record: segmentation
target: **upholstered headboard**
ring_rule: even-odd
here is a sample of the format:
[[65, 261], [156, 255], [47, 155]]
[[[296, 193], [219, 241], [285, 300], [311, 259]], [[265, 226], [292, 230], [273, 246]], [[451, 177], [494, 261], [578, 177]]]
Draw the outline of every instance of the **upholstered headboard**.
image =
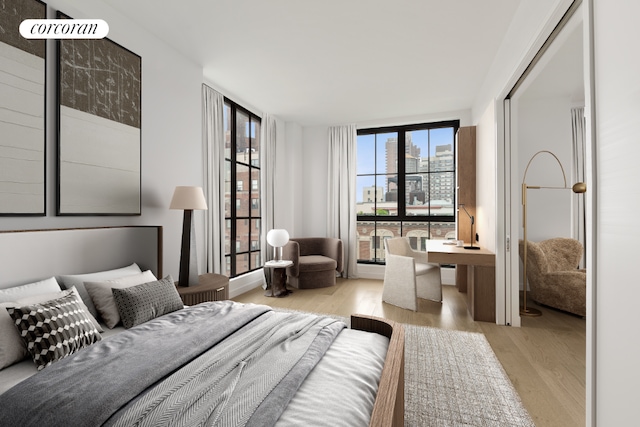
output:
[[115, 227], [9, 231], [0, 231], [0, 288], [5, 288], [35, 281], [58, 275], [88, 273], [122, 267], [135, 262], [144, 270], [149, 269], [158, 277], [162, 277], [162, 226], [125, 226]]

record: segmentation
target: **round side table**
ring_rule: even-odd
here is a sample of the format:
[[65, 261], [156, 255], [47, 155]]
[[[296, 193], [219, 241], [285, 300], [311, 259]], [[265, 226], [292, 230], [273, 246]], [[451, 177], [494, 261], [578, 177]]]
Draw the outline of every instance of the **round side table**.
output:
[[293, 265], [293, 262], [289, 260], [283, 260], [281, 261], [269, 261], [264, 264], [264, 268], [269, 268], [273, 270], [271, 285], [265, 292], [264, 296], [273, 297], [286, 297], [291, 291], [286, 288], [286, 268]]

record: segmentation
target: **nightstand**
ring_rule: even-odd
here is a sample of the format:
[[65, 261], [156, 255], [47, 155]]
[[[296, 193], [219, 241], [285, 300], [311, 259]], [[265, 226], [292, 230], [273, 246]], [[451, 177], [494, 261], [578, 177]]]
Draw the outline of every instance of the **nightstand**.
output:
[[223, 275], [214, 273], [207, 273], [205, 274], [199, 275], [199, 284], [196, 286], [191, 286], [185, 287], [176, 285], [178, 292], [182, 299], [185, 305], [195, 305], [203, 302], [227, 300], [229, 293], [229, 278]]

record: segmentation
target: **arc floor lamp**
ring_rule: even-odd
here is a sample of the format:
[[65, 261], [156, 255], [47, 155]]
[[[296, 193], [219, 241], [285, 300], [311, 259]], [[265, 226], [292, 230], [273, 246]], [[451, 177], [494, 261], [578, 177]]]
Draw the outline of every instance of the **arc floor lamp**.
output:
[[[520, 309], [520, 315], [530, 317], [539, 316], [543, 313], [536, 309], [527, 307], [527, 219], [527, 190], [533, 189], [536, 190], [542, 189], [557, 190], [571, 190], [575, 193], [581, 194], [586, 192], [586, 184], [583, 182], [579, 182], [570, 187], [567, 186], [565, 171], [558, 157], [550, 151], [546, 150], [541, 150], [534, 154], [529, 161], [525, 169], [522, 184], [523, 227], [523, 304]], [[562, 186], [534, 186], [526, 184], [526, 179], [527, 173], [532, 162], [537, 156], [542, 154], [546, 154], [550, 155], [555, 159], [561, 170], [564, 182]]]

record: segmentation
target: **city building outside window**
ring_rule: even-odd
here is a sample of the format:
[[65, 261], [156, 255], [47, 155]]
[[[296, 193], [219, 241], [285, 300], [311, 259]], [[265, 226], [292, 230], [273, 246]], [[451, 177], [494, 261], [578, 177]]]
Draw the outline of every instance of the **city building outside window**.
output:
[[455, 202], [456, 194], [455, 135], [459, 127], [459, 121], [442, 122], [358, 130], [357, 150], [356, 207], [357, 213], [358, 263], [384, 263], [384, 241], [389, 238], [402, 236], [408, 238], [412, 248], [416, 250], [425, 250], [427, 239], [455, 239]]
[[257, 269], [263, 266], [260, 244], [261, 213], [260, 200], [260, 117], [225, 98], [224, 111], [225, 155], [225, 247], [226, 275], [232, 278]]

